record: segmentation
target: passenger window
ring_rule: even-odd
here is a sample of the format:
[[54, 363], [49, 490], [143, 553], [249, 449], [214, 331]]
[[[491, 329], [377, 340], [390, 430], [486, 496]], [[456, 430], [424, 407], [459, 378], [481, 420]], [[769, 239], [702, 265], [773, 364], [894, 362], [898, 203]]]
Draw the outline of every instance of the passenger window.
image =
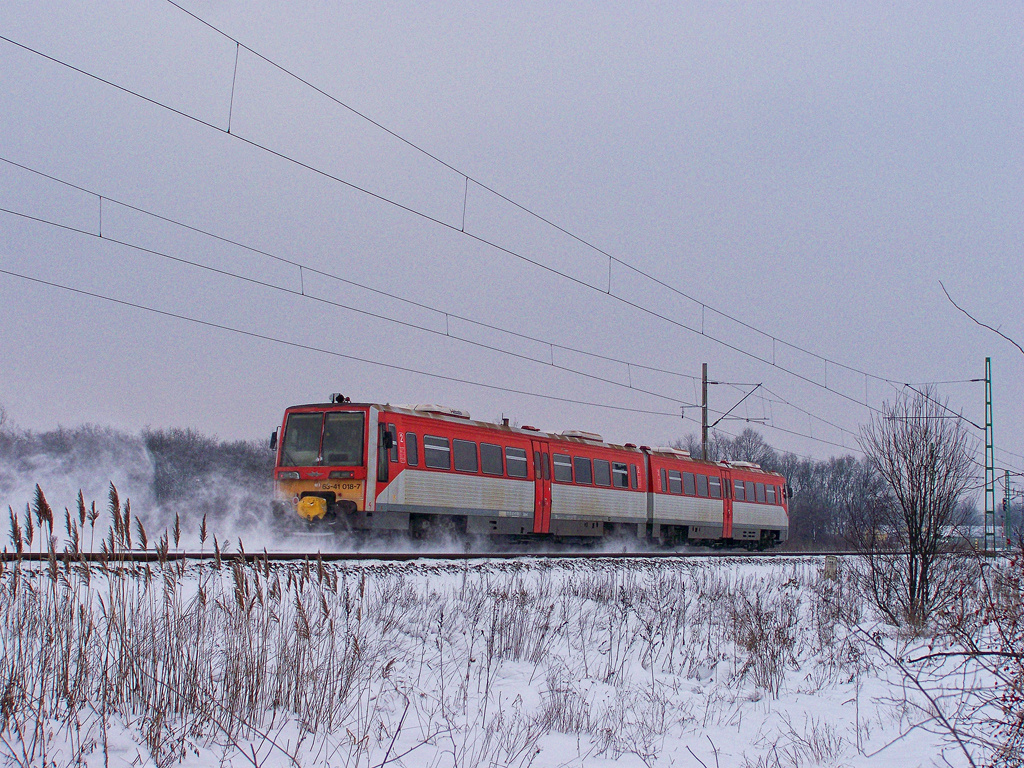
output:
[[772, 504], [776, 504], [776, 488], [772, 485], [767, 485], [766, 488], [766, 499], [767, 503]]
[[682, 492], [681, 472], [674, 470], [670, 470], [668, 473], [669, 487], [669, 492], [673, 494], [681, 494]]
[[527, 466], [527, 455], [526, 450], [520, 448], [510, 447], [505, 448], [506, 469], [509, 477], [526, 478], [528, 475]]
[[764, 503], [766, 499], [765, 494], [765, 487], [764, 483], [756, 483], [755, 490], [756, 488], [756, 500], [761, 503]]
[[595, 484], [602, 486], [611, 486], [611, 480], [610, 461], [597, 459], [593, 461], [594, 468]]
[[578, 484], [585, 484], [589, 485], [593, 483], [593, 477], [591, 459], [580, 457], [574, 457], [574, 466], [575, 482]]
[[454, 468], [459, 471], [470, 472], [474, 473], [478, 471], [477, 447], [475, 442], [458, 439], [453, 439]]
[[410, 466], [418, 466], [418, 452], [417, 435], [412, 432], [406, 432], [406, 444], [407, 464]]
[[665, 469], [661, 469], [660, 472], [661, 485], [661, 489], [664, 493], [668, 491], [667, 474]]
[[635, 490], [639, 488], [638, 477], [638, 469], [636, 464], [631, 465], [631, 488]]
[[696, 475], [697, 489], [697, 495], [701, 497], [708, 497], [708, 489], [707, 476], [699, 474]]
[[569, 455], [557, 454], [553, 454], [554, 472], [554, 480], [561, 482], [572, 483], [572, 463]]
[[684, 493], [687, 495], [692, 496], [696, 495], [695, 477], [693, 473], [684, 472], [683, 477]]
[[423, 439], [424, 445], [424, 458], [425, 466], [432, 468], [446, 470], [450, 468], [450, 448], [447, 438], [425, 435]]
[[739, 480], [734, 480], [734, 496], [735, 500], [740, 501], [745, 500], [745, 493], [744, 489], [745, 487], [743, 481]]
[[502, 451], [501, 446], [484, 443], [480, 443], [480, 450], [481, 468], [484, 473], [494, 475], [503, 475]]
[[717, 477], [708, 477], [709, 487], [709, 494], [711, 498], [721, 498], [722, 496], [721, 478]]
[[623, 488], [627, 488], [629, 485], [628, 470], [627, 464], [615, 462], [612, 466], [612, 478], [614, 487]]
[[543, 479], [548, 481], [551, 477], [550, 462], [549, 454], [543, 454]]
[[755, 501], [755, 485], [753, 481], [745, 481], [746, 500], [749, 502]]
[[541, 460], [541, 453], [538, 451], [534, 451], [533, 455], [534, 459], [534, 475], [535, 479], [542, 479]]

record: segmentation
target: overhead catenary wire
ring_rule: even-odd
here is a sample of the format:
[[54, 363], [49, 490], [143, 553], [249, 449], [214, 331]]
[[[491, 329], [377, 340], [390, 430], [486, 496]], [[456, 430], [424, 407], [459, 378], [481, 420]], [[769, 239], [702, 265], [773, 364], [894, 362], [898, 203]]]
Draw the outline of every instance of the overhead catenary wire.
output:
[[[6, 274], [124, 305], [146, 310], [253, 337], [276, 342], [368, 363], [472, 385], [538, 397], [547, 396], [507, 388], [494, 386], [366, 359], [290, 342], [266, 335], [253, 333], [220, 324], [210, 323], [177, 313], [166, 312], [138, 304], [5, 270], [0, 270]], [[104, 241], [206, 270], [221, 275], [239, 279], [262, 287], [283, 291], [291, 295], [366, 314], [415, 329], [447, 336], [453, 339], [531, 362], [548, 365], [545, 361], [517, 354], [495, 347], [454, 336], [425, 327], [344, 305], [338, 302], [311, 296], [258, 280], [204, 265], [107, 236]], [[554, 365], [557, 369], [613, 385], [627, 388], [635, 392], [668, 400], [690, 407], [696, 407], [692, 403], [676, 400], [669, 396], [635, 387], [564, 366]], [[627, 408], [594, 402], [552, 397], [559, 401], [660, 416], [678, 416], [675, 413]], [[852, 450], [846, 445], [779, 426], [773, 423], [763, 425], [770, 429], [834, 447]], [[95, 233], [21, 213], [0, 208], [2, 212], [76, 233], [99, 238]], [[722, 433], [733, 437], [737, 435], [718, 428]], [[718, 415], [722, 411], [710, 409]], [[697, 419], [690, 419], [697, 425]]]
[[[298, 268], [300, 276], [303, 270], [323, 275], [445, 316], [446, 324], [444, 332], [425, 326], [345, 304], [338, 301], [310, 295], [301, 286], [298, 292], [278, 285], [207, 265], [123, 240], [87, 230], [1, 207], [2, 212], [81, 234], [101, 238], [109, 242], [229, 277], [361, 314], [405, 327], [448, 337], [467, 344], [508, 355], [521, 360], [539, 363], [595, 380], [654, 396], [687, 407], [696, 407], [696, 403], [636, 386], [586, 372], [570, 366], [555, 363], [553, 353], [554, 347], [599, 359], [634, 367], [697, 380], [695, 376], [583, 350], [478, 321], [452, 312], [353, 281], [334, 273], [330, 273], [182, 222], [106, 195], [108, 205], [112, 203], [188, 230]], [[545, 345], [553, 351], [550, 360], [522, 354], [453, 334], [447, 322], [450, 317]], [[0, 161], [84, 193], [102, 198], [98, 192], [0, 156]], [[808, 411], [797, 407], [780, 397], [779, 401], [823, 423], [852, 435], [856, 434]], [[731, 387], [754, 386], [738, 382], [717, 382]], [[844, 444], [827, 441], [829, 445], [847, 448]], [[764, 425], [772, 429], [781, 429], [773, 423]], [[708, 409], [714, 414], [723, 414], [718, 409]], [[789, 434], [800, 434], [787, 429]]]
[[[225, 128], [95, 74], [0, 34], [0, 39], [14, 46], [208, 128], [212, 129], [266, 153], [437, 225], [459, 233], [470, 239], [590, 290], [603, 294], [640, 312], [706, 338], [739, 354], [768, 365], [793, 377], [875, 412], [875, 408], [868, 403], [780, 364], [774, 359], [768, 359], [709, 333], [702, 320], [701, 327], [697, 328], [586, 281], [437, 217], [409, 206], [241, 135], [236, 131], [229, 133]], [[626, 268], [698, 304], [703, 313], [708, 310], [773, 340], [773, 350], [776, 342], [828, 364], [897, 387], [900, 382], [855, 368], [789, 343], [701, 302], [642, 270], [609, 254], [511, 199], [480, 183], [484, 188], [524, 211], [614, 260]], [[263, 57], [242, 44], [243, 48], [257, 56]], [[237, 43], [236, 39], [224, 36]]]
[[[518, 388], [498, 385], [387, 362], [256, 332], [206, 320], [182, 313], [165, 310], [57, 282], [36, 277], [0, 267], [0, 274], [118, 305], [151, 313], [161, 316], [188, 322], [208, 328], [241, 335], [249, 338], [334, 357], [459, 384], [568, 404], [653, 416], [680, 418], [678, 413], [647, 409], [535, 392]], [[774, 427], [782, 432], [838, 447], [844, 446], [786, 429]], [[699, 420], [683, 415], [683, 419], [699, 425]], [[735, 439], [735, 434], [720, 429], [716, 430]], [[799, 457], [814, 461], [813, 457], [790, 452]]]
[[185, 321], [213, 329], [242, 335], [254, 339], [283, 345], [294, 348], [403, 372], [471, 386], [565, 403], [647, 415], [679, 417], [677, 412], [665, 412], [533, 392], [516, 388], [497, 385], [377, 360], [310, 344], [306, 344], [206, 320], [181, 313], [161, 309], [136, 302], [129, 301], [104, 294], [0, 268], [1, 274], [49, 287], [174, 319]]
[[[511, 337], [539, 344], [552, 350], [556, 349], [643, 370], [699, 381], [700, 377], [692, 374], [582, 349], [568, 344], [556, 342], [483, 321], [357, 281], [350, 278], [303, 263], [187, 223], [182, 221], [98, 192], [13, 160], [0, 156], [0, 161], [23, 170], [84, 193], [95, 196], [101, 201], [105, 198], [108, 202], [190, 231], [294, 267], [299, 270], [300, 278], [303, 271], [329, 278], [408, 305], [485, 329], [505, 334]], [[32, 217], [10, 209], [1, 209], [6, 212], [60, 226], [57, 222]], [[65, 227], [86, 234], [94, 234], [87, 230], [70, 227]], [[102, 237], [102, 217], [98, 232]], [[112, 240], [109, 236], [102, 239]]]
[[[543, 216], [430, 154], [418, 146], [362, 114], [351, 110], [391, 135], [442, 164], [465, 178], [464, 192], [468, 195], [469, 181], [572, 238], [606, 256], [617, 264], [638, 274], [700, 306], [702, 315], [701, 329], [697, 329], [668, 316], [620, 296], [596, 286], [471, 232], [462, 232], [468, 237], [501, 252], [519, 259], [587, 288], [607, 294], [618, 301], [639, 311], [705, 337], [740, 354], [769, 365], [798, 379], [825, 390], [877, 413], [878, 409], [869, 404], [866, 392], [864, 401], [828, 386], [827, 379], [824, 384], [778, 363], [775, 358], [775, 348], [777, 343], [822, 361], [826, 372], [829, 364], [848, 371], [885, 383], [896, 388], [901, 382], [849, 366], [783, 340], [704, 303], [673, 286], [616, 257]], [[231, 132], [230, 121], [227, 129], [101, 77], [4, 36], [0, 35], [0, 39], [38, 56], [178, 115], [228, 135], [256, 148], [400, 209], [450, 229], [458, 229], [452, 224], [374, 192], [309, 164], [302, 162], [252, 140]], [[772, 340], [773, 355], [770, 360], [719, 338], [708, 332], [703, 323], [703, 315], [707, 310]], [[235, 69], [233, 73], [231, 101], [233, 107], [235, 80], [238, 64], [237, 52], [243, 49], [348, 109], [352, 108], [285, 68], [172, 2], [181, 10], [215, 30], [236, 44]], [[558, 345], [571, 351], [617, 362], [624, 365], [694, 378], [687, 374], [620, 360]], [[856, 434], [806, 411], [809, 416], [848, 434]], [[800, 433], [770, 425], [768, 427], [795, 434]], [[469, 319], [465, 320], [488, 328], [487, 324]], [[300, 272], [304, 269], [320, 272], [312, 268], [298, 265]], [[682, 400], [650, 393], [685, 404]], [[493, 326], [492, 329], [510, 333], [514, 333]], [[822, 441], [847, 449], [845, 445]], [[464, 212], [461, 229], [465, 229]], [[809, 435], [801, 435], [810, 439], [819, 440]], [[523, 359], [536, 360], [524, 354]], [[531, 338], [519, 333], [520, 338]], [[617, 383], [600, 377], [595, 377], [602, 380]], [[101, 208], [103, 196], [99, 196]]]
[[[845, 364], [784, 340], [716, 308], [690, 295], [613, 254], [589, 240], [483, 182], [395, 131], [288, 68], [256, 50], [207, 20], [183, 7], [174, 0], [166, 0], [171, 5], [217, 34], [288, 76], [438, 164], [480, 187], [523, 212], [599, 254], [609, 259], [609, 268], [613, 262], [700, 306], [703, 311], [708, 310], [772, 341], [773, 347], [773, 357], [771, 361], [758, 358], [774, 367], [774, 347], [777, 343], [822, 361], [826, 367], [830, 363], [845, 370], [872, 378], [883, 383], [898, 383], [893, 380]], [[604, 293], [611, 294], [609, 272], [609, 288]]]

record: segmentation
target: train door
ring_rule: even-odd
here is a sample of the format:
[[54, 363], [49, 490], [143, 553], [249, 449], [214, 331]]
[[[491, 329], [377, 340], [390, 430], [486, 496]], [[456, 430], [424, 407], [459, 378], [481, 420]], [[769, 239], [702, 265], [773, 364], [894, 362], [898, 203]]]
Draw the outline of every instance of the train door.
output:
[[540, 441], [531, 441], [534, 458], [535, 502], [534, 533], [548, 533], [550, 529], [551, 505], [551, 483], [550, 454], [548, 445]]
[[371, 406], [369, 410], [369, 415], [366, 435], [364, 437], [367, 455], [364, 509], [371, 512], [375, 510], [375, 502], [377, 494], [377, 469], [379, 458], [378, 454], [380, 449], [378, 437], [379, 431], [379, 409]]
[[722, 539], [732, 539], [733, 513], [734, 490], [732, 473], [728, 470], [722, 469], [722, 476], [723, 516], [723, 524]]

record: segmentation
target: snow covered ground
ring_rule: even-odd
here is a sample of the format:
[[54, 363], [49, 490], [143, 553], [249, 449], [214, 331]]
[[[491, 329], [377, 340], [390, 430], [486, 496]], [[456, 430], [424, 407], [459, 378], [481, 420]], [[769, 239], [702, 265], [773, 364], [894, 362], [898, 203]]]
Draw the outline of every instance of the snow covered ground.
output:
[[[970, 764], [944, 724], [978, 716], [970, 692], [989, 683], [936, 669], [918, 689], [894, 662], [913, 656], [928, 640], [903, 640], [877, 619], [853, 587], [852, 563], [844, 561], [834, 579], [823, 572], [821, 559], [797, 556], [763, 562], [738, 557], [723, 559], [417, 561], [403, 564], [243, 563], [229, 559], [203, 566], [178, 564], [47, 567], [8, 564], [0, 578], [3, 626], [0, 677], [4, 685], [1, 753], [8, 763], [25, 765], [344, 766], [759, 766], [958, 766]], [[978, 746], [965, 745], [976, 761], [984, 757]]]

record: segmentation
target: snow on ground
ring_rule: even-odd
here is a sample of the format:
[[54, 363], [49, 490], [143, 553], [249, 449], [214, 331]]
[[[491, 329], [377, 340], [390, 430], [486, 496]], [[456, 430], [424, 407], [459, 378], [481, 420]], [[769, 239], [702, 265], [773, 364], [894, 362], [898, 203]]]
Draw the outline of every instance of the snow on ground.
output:
[[926, 641], [905, 641], [875, 619], [855, 590], [847, 561], [834, 579], [821, 572], [821, 559], [794, 556], [764, 562], [739, 557], [723, 559], [417, 561], [399, 564], [371, 561], [354, 564], [243, 564], [229, 560], [203, 565], [57, 567], [7, 566], [0, 580], [4, 627], [0, 677], [5, 683], [1, 753], [10, 764], [241, 766], [694, 766], [957, 766], [969, 764], [936, 715], [964, 715], [967, 690], [984, 682], [938, 674], [928, 692], [946, 684], [952, 695], [937, 699], [939, 710], [911, 685], [886, 654], [905, 658]]

